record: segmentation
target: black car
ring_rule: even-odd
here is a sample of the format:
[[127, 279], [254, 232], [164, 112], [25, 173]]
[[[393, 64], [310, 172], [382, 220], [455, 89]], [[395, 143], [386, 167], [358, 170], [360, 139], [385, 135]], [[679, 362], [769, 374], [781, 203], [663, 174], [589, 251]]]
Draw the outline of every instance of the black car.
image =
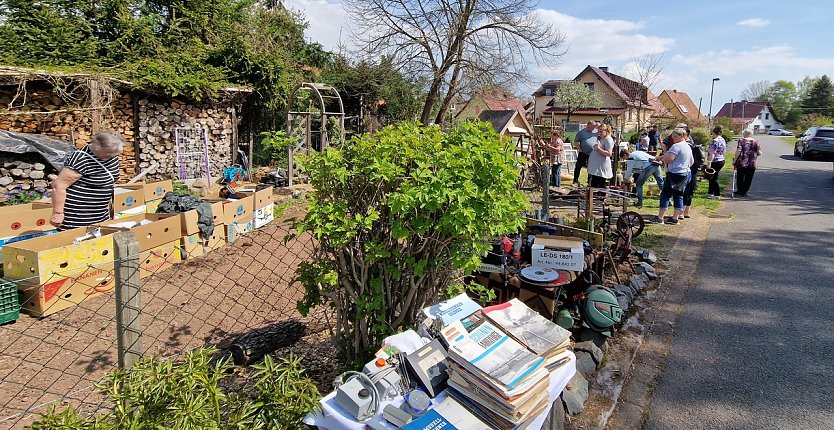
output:
[[834, 156], [834, 127], [828, 126], [812, 126], [798, 137], [795, 144], [794, 155], [806, 160], [813, 156]]

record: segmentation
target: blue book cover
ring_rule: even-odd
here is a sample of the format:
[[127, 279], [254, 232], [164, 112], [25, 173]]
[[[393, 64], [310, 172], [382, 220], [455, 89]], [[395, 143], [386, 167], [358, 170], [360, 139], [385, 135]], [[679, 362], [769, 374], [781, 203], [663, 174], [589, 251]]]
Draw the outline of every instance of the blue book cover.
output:
[[430, 409], [422, 415], [418, 417], [414, 420], [402, 427], [402, 430], [458, 430], [456, 428], [437, 412]]

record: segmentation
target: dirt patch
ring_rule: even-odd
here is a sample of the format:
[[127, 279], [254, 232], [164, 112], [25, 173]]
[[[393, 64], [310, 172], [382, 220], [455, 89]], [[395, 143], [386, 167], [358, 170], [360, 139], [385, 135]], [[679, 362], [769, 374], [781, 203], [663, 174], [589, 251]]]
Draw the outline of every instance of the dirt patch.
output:
[[[206, 345], [225, 346], [240, 334], [282, 320], [300, 317], [295, 304], [304, 294], [303, 288], [291, 282], [298, 264], [310, 258], [314, 243], [307, 234], [285, 242], [290, 229], [290, 219], [304, 214], [301, 206], [288, 207], [281, 219], [205, 256], [183, 262], [142, 280], [141, 298], [142, 344], [145, 355], [175, 356], [197, 347]], [[22, 315], [16, 323], [0, 328], [0, 429], [19, 428], [31, 422], [34, 413], [45, 412], [44, 403], [58, 401], [69, 402], [92, 411], [99, 407], [102, 398], [89, 387], [117, 365], [115, 302], [112, 292], [88, 298], [78, 305], [41, 319]], [[310, 373], [321, 373], [320, 383], [324, 383], [328, 373], [313, 366], [317, 357], [327, 356], [333, 348], [325, 347], [326, 335], [319, 329], [312, 332], [292, 350], [303, 359]]]

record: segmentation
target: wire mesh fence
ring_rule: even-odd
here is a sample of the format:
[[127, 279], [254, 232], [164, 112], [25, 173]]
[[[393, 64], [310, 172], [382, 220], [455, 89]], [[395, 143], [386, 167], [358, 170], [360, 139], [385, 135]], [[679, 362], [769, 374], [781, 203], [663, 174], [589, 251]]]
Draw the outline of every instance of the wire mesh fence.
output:
[[[146, 250], [118, 245], [118, 240], [110, 240], [112, 249], [96, 249], [94, 255], [69, 255], [67, 250], [4, 262], [5, 275], [20, 291], [22, 315], [14, 322], [0, 326], [0, 429], [24, 428], [54, 404], [70, 404], [87, 414], [109, 407], [93, 385], [122, 362], [128, 363], [139, 356], [174, 357], [204, 345], [226, 349], [242, 336], [287, 321], [298, 321], [304, 328], [304, 337], [291, 348], [307, 367], [315, 368], [322, 354], [329, 355], [326, 314], [322, 311], [303, 319], [296, 309], [296, 302], [304, 296], [303, 287], [293, 284], [296, 266], [311, 258], [314, 242], [305, 234], [286, 241], [290, 226], [285, 217], [244, 235], [238, 235], [227, 226], [217, 225], [233, 242], [211, 249], [203, 245], [189, 246], [180, 239]], [[16, 274], [16, 264], [34, 274], [25, 277]], [[333, 379], [326, 369], [317, 369], [322, 381]]]

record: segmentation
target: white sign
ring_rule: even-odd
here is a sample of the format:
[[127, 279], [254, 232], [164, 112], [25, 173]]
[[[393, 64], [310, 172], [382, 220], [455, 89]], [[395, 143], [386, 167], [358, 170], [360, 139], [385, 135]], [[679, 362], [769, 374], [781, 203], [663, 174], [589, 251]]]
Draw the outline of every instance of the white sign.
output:
[[582, 248], [574, 248], [569, 251], [561, 251], [549, 249], [531, 249], [532, 265], [562, 270], [579, 271], [584, 271], [584, 252]]
[[477, 271], [481, 272], [490, 273], [503, 273], [504, 269], [500, 266], [492, 264], [485, 263], [481, 263], [481, 264], [477, 270]]

